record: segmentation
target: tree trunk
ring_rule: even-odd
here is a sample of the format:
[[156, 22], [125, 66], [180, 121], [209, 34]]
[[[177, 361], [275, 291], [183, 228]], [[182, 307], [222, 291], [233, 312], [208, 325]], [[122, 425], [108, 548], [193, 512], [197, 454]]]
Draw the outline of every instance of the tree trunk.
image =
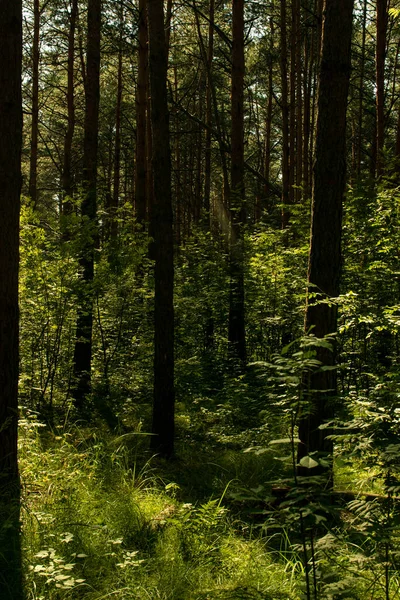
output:
[[289, 164], [289, 117], [288, 94], [287, 50], [286, 11], [286, 0], [281, 0], [280, 19], [280, 59], [281, 81], [281, 100], [282, 122], [282, 202], [283, 206], [282, 211], [282, 228], [287, 228], [288, 220], [289, 188], [290, 173]]
[[171, 189], [171, 158], [169, 136], [169, 116], [167, 98], [167, 51], [164, 28], [163, 0], [147, 0], [149, 36], [149, 56], [151, 103], [152, 145], [152, 162], [154, 182], [154, 218], [155, 292], [154, 385], [154, 398], [151, 448], [167, 458], [173, 454], [174, 448], [174, 325], [173, 290], [174, 269], [173, 262], [173, 219]]
[[302, 64], [302, 51], [301, 18], [300, 1], [296, 0], [295, 5], [296, 21], [295, 44], [295, 55], [296, 63], [295, 67], [296, 73], [296, 191], [295, 195], [297, 203], [301, 201], [303, 181], [303, 141], [302, 137], [303, 133], [303, 109]]
[[147, 127], [147, 115], [148, 65], [148, 39], [146, 5], [146, 0], [140, 0], [139, 4], [138, 75], [136, 102], [136, 165], [135, 198], [136, 216], [138, 223], [144, 224], [146, 217], [146, 199], [147, 177], [146, 143]]
[[376, 37], [376, 173], [378, 177], [382, 175], [383, 171], [384, 128], [385, 126], [384, 104], [385, 84], [385, 67], [386, 45], [386, 38], [388, 19], [388, 0], [377, 0], [376, 9], [376, 28], [377, 32]]
[[97, 202], [97, 164], [100, 79], [100, 41], [101, 19], [101, 0], [89, 0], [88, 7], [87, 53], [86, 68], [84, 140], [83, 171], [83, 191], [84, 195], [81, 208], [83, 235], [81, 241], [81, 254], [79, 263], [82, 275], [81, 290], [78, 300], [76, 336], [74, 352], [74, 372], [75, 382], [74, 397], [76, 409], [85, 412], [85, 399], [91, 390], [92, 335], [93, 321], [93, 292], [92, 288], [94, 273], [94, 254], [97, 241], [97, 226], [96, 222]]
[[18, 398], [19, 348], [18, 272], [19, 264], [19, 220], [21, 181], [22, 113], [21, 80], [22, 58], [22, 0], [9, 0], [0, 3], [0, 206], [0, 397], [0, 579], [1, 597], [5, 600], [23, 600], [22, 585], [19, 522], [19, 481], [17, 455]]
[[[341, 237], [342, 203], [345, 186], [346, 156], [346, 113], [351, 63], [351, 40], [353, 0], [325, 0], [325, 14], [323, 30], [323, 44], [319, 79], [318, 110], [312, 208], [312, 218], [309, 263], [308, 271], [309, 293], [317, 293], [317, 300], [307, 299], [305, 329], [320, 339], [337, 332], [337, 307], [328, 300], [338, 297], [341, 262]], [[311, 453], [333, 453], [332, 441], [327, 438], [328, 431], [318, 427], [333, 417], [333, 404], [336, 392], [336, 371], [330, 369], [311, 374], [308, 383], [308, 393], [309, 405], [300, 418], [299, 427], [299, 459]], [[335, 353], [323, 348], [317, 347], [317, 359], [325, 366], [335, 366]], [[319, 467], [312, 469], [311, 474], [322, 472]], [[310, 473], [308, 469], [300, 469], [300, 473]]]
[[76, 23], [78, 11], [78, 0], [72, 0], [71, 5], [70, 22], [68, 38], [67, 86], [67, 130], [64, 142], [64, 154], [62, 180], [62, 184], [64, 197], [63, 206], [63, 211], [64, 215], [68, 215], [72, 213], [73, 207], [71, 201], [73, 190], [71, 161], [72, 163], [72, 145], [75, 126], [75, 111], [74, 88], [74, 74], [75, 52], [75, 37]]
[[362, 144], [363, 122], [364, 94], [365, 61], [366, 37], [367, 2], [367, 0], [364, 0], [363, 5], [362, 30], [362, 38], [360, 64], [359, 101], [358, 112], [357, 144], [356, 168], [357, 176], [357, 180], [360, 180], [361, 176], [361, 160]]
[[231, 182], [230, 197], [231, 219], [230, 258], [230, 290], [228, 336], [229, 348], [232, 358], [239, 359], [243, 365], [246, 361], [245, 316], [244, 281], [244, 227], [246, 219], [244, 177], [244, 73], [245, 69], [244, 48], [244, 0], [233, 0], [232, 7], [232, 71], [231, 94]]
[[38, 152], [38, 135], [39, 113], [39, 59], [40, 61], [39, 48], [40, 18], [40, 9], [39, 0], [34, 0], [34, 15], [33, 34], [32, 57], [32, 105], [31, 128], [30, 160], [29, 183], [29, 195], [35, 208], [37, 201], [37, 174]]
[[[273, 20], [271, 17], [270, 22], [270, 41], [268, 67], [268, 96], [266, 122], [265, 147], [264, 174], [265, 181], [264, 192], [267, 207], [270, 208], [270, 196], [271, 196], [269, 184], [270, 180], [271, 162], [271, 141], [272, 121], [273, 99], [273, 54], [274, 32], [274, 27]], [[257, 221], [261, 218], [262, 208], [260, 205], [260, 212], [257, 216]]]
[[119, 24], [120, 32], [118, 54], [117, 92], [117, 96], [115, 118], [115, 136], [114, 159], [113, 193], [112, 198], [111, 212], [109, 216], [110, 220], [110, 237], [113, 248], [117, 239], [118, 227], [117, 212], [119, 207], [120, 185], [121, 155], [121, 113], [123, 86], [122, 76], [123, 74], [123, 60], [122, 45], [123, 41], [122, 37], [123, 31], [123, 4], [121, 0], [119, 8]]
[[211, 227], [211, 221], [212, 217], [211, 212], [210, 196], [211, 192], [211, 153], [212, 137], [211, 133], [212, 123], [212, 64], [214, 52], [214, 26], [215, 4], [215, 0], [210, 0], [209, 7], [208, 49], [207, 52], [207, 78], [206, 101], [206, 117], [205, 150], [205, 162], [204, 185], [204, 207], [207, 217], [209, 226]]
[[[296, 41], [297, 21], [296, 0], [291, 0], [291, 13], [290, 36], [290, 69], [289, 73], [290, 85], [289, 123], [289, 205], [294, 204], [295, 197], [296, 171], [296, 154], [297, 150], [296, 145], [296, 65]], [[288, 210], [287, 221], [291, 218]]]

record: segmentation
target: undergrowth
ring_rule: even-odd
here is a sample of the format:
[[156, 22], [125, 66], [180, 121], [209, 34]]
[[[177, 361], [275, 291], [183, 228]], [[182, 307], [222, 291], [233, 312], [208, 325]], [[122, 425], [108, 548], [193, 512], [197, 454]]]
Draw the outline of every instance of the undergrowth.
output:
[[231, 515], [222, 498], [188, 502], [182, 500], [184, 493], [179, 484], [161, 478], [157, 473], [156, 460], [150, 458], [139, 468], [142, 437], [134, 434], [113, 437], [103, 431], [98, 436], [89, 430], [74, 428], [67, 432], [55, 434], [30, 415], [21, 420], [20, 460], [23, 489], [23, 545], [26, 593], [29, 600], [51, 600], [79, 598], [98, 600], [107, 598], [144, 600], [153, 599], [194, 600], [247, 598], [264, 600], [297, 598], [296, 579], [301, 565], [268, 551], [265, 540], [243, 535], [243, 528]]
[[[279, 600], [394, 599], [399, 598], [397, 505], [357, 498], [336, 508], [334, 520], [327, 519], [319, 506], [292, 489], [278, 505], [271, 501], [271, 482], [279, 480], [284, 476], [281, 445], [267, 444], [264, 452], [243, 452], [232, 444], [227, 448], [206, 440], [201, 444], [188, 442], [189, 416], [182, 418], [177, 459], [167, 462], [147, 454], [147, 437], [140, 427], [122, 435], [112, 434], [101, 425], [97, 429], [72, 426], [66, 431], [56, 431], [41, 423], [33, 412], [26, 412], [20, 422], [20, 464], [22, 484], [22, 534], [26, 597], [30, 600], [99, 600], [109, 598], [124, 600]], [[356, 471], [351, 472], [348, 462], [337, 460], [336, 473], [339, 482], [355, 480]]]

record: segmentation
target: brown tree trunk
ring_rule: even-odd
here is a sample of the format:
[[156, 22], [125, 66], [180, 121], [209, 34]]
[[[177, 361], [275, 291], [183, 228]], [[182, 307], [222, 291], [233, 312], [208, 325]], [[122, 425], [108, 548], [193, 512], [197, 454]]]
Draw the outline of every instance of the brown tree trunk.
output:
[[152, 161], [154, 181], [154, 219], [155, 293], [154, 384], [154, 397], [151, 447], [162, 455], [168, 457], [172, 455], [174, 450], [174, 323], [173, 290], [174, 271], [173, 260], [173, 219], [171, 189], [171, 158], [169, 136], [169, 116], [167, 98], [167, 51], [164, 28], [163, 0], [147, 0], [148, 25], [149, 29], [149, 54], [151, 105], [151, 116], [153, 147]]
[[39, 49], [40, 19], [40, 9], [39, 0], [34, 0], [34, 13], [33, 34], [32, 57], [32, 100], [31, 132], [30, 155], [29, 186], [29, 195], [35, 208], [37, 201], [37, 175], [38, 153], [38, 137], [39, 115], [39, 62], [40, 58]]
[[[268, 96], [266, 122], [265, 145], [264, 174], [265, 181], [264, 192], [267, 207], [270, 208], [270, 186], [269, 188], [271, 165], [271, 140], [272, 122], [273, 100], [273, 54], [274, 32], [274, 27], [273, 20], [271, 17], [270, 22], [270, 42], [268, 68]], [[260, 205], [260, 211], [256, 218], [257, 221], [261, 219], [262, 208]]]
[[85, 108], [84, 137], [83, 174], [83, 188], [84, 196], [81, 208], [83, 231], [81, 253], [79, 263], [82, 275], [81, 292], [78, 299], [76, 337], [74, 352], [74, 373], [75, 381], [74, 398], [76, 409], [85, 412], [85, 400], [91, 389], [92, 338], [93, 318], [93, 293], [92, 286], [94, 274], [94, 256], [97, 239], [97, 225], [96, 221], [97, 205], [97, 161], [100, 82], [100, 41], [101, 19], [101, 0], [89, 0], [88, 7], [87, 52], [86, 67]]
[[363, 5], [362, 30], [362, 42], [361, 46], [360, 69], [359, 92], [358, 120], [357, 137], [356, 175], [358, 180], [361, 178], [361, 162], [362, 144], [363, 122], [364, 89], [365, 65], [366, 32], [367, 6], [367, 0], [364, 0]]
[[287, 18], [286, 11], [286, 0], [281, 0], [280, 7], [280, 59], [281, 81], [281, 100], [282, 122], [282, 202], [283, 206], [282, 213], [282, 228], [286, 228], [288, 223], [289, 188], [290, 182], [289, 153], [289, 116], [288, 93], [287, 47], [287, 39], [286, 22]]
[[167, 58], [167, 68], [168, 70], [169, 53], [170, 49], [171, 27], [172, 16], [173, 0], [167, 0], [167, 4], [165, 20], [165, 36], [166, 40]]
[[[290, 36], [290, 68], [289, 72], [290, 86], [289, 122], [289, 205], [294, 204], [295, 197], [296, 171], [296, 154], [297, 150], [296, 145], [296, 66], [296, 41], [297, 21], [296, 0], [291, 0], [291, 13]], [[289, 221], [290, 217], [288, 210], [287, 220]]]
[[2, 600], [23, 600], [20, 546], [19, 515], [19, 496], [20, 492], [17, 455], [18, 405], [19, 348], [18, 274], [19, 264], [19, 220], [21, 181], [22, 113], [21, 80], [22, 58], [22, 0], [8, 0], [0, 3], [0, 206], [0, 398], [0, 586]]
[[[327, 301], [338, 297], [341, 265], [341, 237], [342, 203], [345, 186], [346, 156], [346, 112], [351, 63], [351, 41], [353, 0], [325, 0], [322, 55], [319, 79], [318, 108], [312, 213], [311, 237], [308, 273], [309, 293], [317, 293], [316, 300], [307, 299], [305, 329], [320, 339], [337, 332], [337, 306]], [[299, 427], [299, 459], [312, 453], [332, 454], [333, 449], [332, 441], [327, 438], [328, 431], [318, 427], [333, 417], [333, 404], [336, 391], [336, 371], [330, 369], [313, 373], [309, 378], [308, 385], [309, 405], [300, 418]], [[317, 359], [325, 366], [335, 366], [335, 353], [317, 346]], [[300, 473], [313, 474], [323, 470], [318, 467], [314, 469], [300, 469]]]
[[67, 129], [64, 144], [64, 154], [62, 178], [62, 184], [64, 197], [63, 206], [63, 211], [64, 215], [69, 215], [72, 211], [72, 206], [71, 199], [73, 194], [72, 173], [72, 145], [75, 126], [75, 110], [74, 87], [75, 40], [76, 23], [78, 11], [78, 0], [72, 0], [71, 5], [70, 22], [68, 38], [68, 52], [67, 75]]
[[136, 218], [139, 223], [144, 224], [146, 217], [147, 170], [146, 149], [147, 121], [148, 71], [148, 40], [147, 21], [146, 0], [139, 0], [139, 30], [138, 63], [138, 76], [136, 102], [136, 122], [137, 126], [136, 131], [136, 165], [135, 196]]
[[232, 7], [232, 70], [231, 93], [231, 182], [230, 197], [231, 219], [230, 258], [230, 289], [228, 335], [229, 348], [232, 358], [239, 359], [243, 365], [246, 361], [245, 316], [244, 281], [244, 227], [246, 220], [244, 176], [244, 74], [245, 70], [244, 47], [244, 0], [233, 0]]
[[211, 133], [212, 125], [212, 64], [214, 52], [214, 30], [215, 0], [210, 0], [209, 5], [208, 49], [207, 52], [207, 78], [206, 101], [206, 117], [205, 150], [205, 162], [204, 185], [204, 207], [205, 211], [208, 216], [208, 221], [210, 228], [212, 219], [211, 210], [210, 198], [211, 190], [211, 154], [212, 137]]
[[118, 53], [117, 93], [116, 109], [115, 116], [115, 136], [114, 159], [113, 193], [112, 197], [111, 214], [109, 215], [110, 221], [110, 237], [112, 245], [114, 246], [117, 238], [118, 228], [117, 212], [119, 207], [120, 185], [121, 157], [121, 111], [123, 87], [123, 59], [122, 48], [123, 16], [123, 5], [122, 0], [120, 0], [119, 13], [119, 23], [120, 33]]
[[300, 1], [296, 0], [295, 3], [296, 23], [295, 42], [295, 63], [296, 77], [296, 158], [296, 189], [295, 196], [297, 202], [300, 202], [302, 196], [303, 176], [303, 98], [302, 77], [303, 73], [302, 68], [302, 51], [301, 20]]
[[386, 38], [388, 19], [388, 0], [377, 0], [376, 9], [376, 28], [377, 32], [376, 37], [376, 173], [378, 177], [382, 175], [383, 171], [384, 129], [385, 127], [384, 102], [385, 86], [385, 67], [386, 45]]

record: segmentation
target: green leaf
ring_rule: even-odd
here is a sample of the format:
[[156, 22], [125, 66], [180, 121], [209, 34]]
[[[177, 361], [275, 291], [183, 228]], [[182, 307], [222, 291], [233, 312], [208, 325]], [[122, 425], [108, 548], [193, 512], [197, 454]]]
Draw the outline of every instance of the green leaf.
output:
[[319, 463], [309, 456], [305, 456], [300, 460], [299, 465], [301, 466], [309, 469], [314, 468], [319, 465]]
[[278, 439], [272, 440], [270, 441], [270, 445], [275, 444], [291, 443], [293, 440], [293, 443], [300, 443], [300, 441], [298, 438], [294, 438], [292, 441], [292, 438], [280, 438], [282, 439]]

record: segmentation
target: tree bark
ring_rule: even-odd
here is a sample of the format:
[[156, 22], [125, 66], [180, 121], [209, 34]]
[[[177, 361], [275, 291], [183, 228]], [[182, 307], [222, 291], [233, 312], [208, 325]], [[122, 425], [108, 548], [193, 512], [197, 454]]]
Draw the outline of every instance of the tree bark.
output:
[[74, 87], [75, 42], [75, 37], [76, 23], [78, 11], [78, 0], [72, 0], [71, 5], [70, 22], [68, 38], [67, 86], [67, 129], [64, 144], [64, 156], [63, 163], [62, 184], [64, 197], [63, 206], [63, 212], [65, 216], [71, 214], [73, 208], [71, 200], [73, 194], [72, 173], [72, 145], [75, 126], [75, 110]]
[[[269, 208], [271, 192], [269, 187], [271, 166], [271, 142], [272, 122], [273, 100], [273, 54], [274, 32], [274, 27], [273, 20], [271, 17], [270, 22], [270, 41], [268, 67], [268, 96], [266, 122], [265, 145], [264, 176], [265, 179], [264, 192], [267, 207]], [[262, 207], [260, 206], [259, 212], [256, 216], [256, 220], [259, 221], [262, 213]]]
[[231, 99], [231, 178], [230, 198], [231, 220], [230, 259], [230, 287], [229, 310], [228, 337], [229, 347], [232, 358], [238, 359], [244, 364], [246, 360], [245, 313], [244, 280], [244, 228], [246, 220], [244, 176], [244, 75], [245, 69], [244, 46], [244, 0], [233, 0], [232, 7], [232, 66]]
[[122, 0], [120, 0], [119, 13], [119, 25], [120, 31], [118, 53], [117, 91], [116, 107], [115, 112], [115, 135], [114, 158], [113, 189], [111, 211], [109, 216], [110, 220], [110, 239], [113, 247], [115, 247], [115, 243], [117, 239], [118, 229], [117, 211], [119, 206], [120, 188], [121, 154], [121, 114], [123, 87], [123, 37], [123, 5]]
[[287, 47], [286, 12], [286, 0], [281, 0], [280, 9], [280, 59], [281, 81], [281, 100], [282, 122], [282, 202], [283, 206], [282, 211], [282, 228], [287, 228], [288, 220], [289, 188], [290, 173], [289, 162], [289, 116], [288, 93]]
[[388, 21], [388, 0], [377, 0], [376, 9], [376, 103], [376, 173], [379, 178], [383, 172], [384, 127], [385, 129], [384, 101], [385, 87], [385, 68], [386, 46], [386, 37]]
[[147, 168], [146, 151], [147, 117], [148, 103], [147, 99], [148, 93], [148, 38], [147, 21], [146, 0], [139, 0], [138, 68], [138, 76], [136, 102], [136, 166], [135, 197], [136, 217], [139, 224], [144, 224], [146, 218]]
[[[328, 301], [338, 297], [341, 265], [341, 239], [342, 203], [345, 186], [346, 158], [346, 113], [351, 63], [351, 41], [353, 0], [325, 0], [325, 5], [321, 64], [319, 78], [318, 111], [316, 141], [316, 160], [314, 170], [311, 235], [308, 274], [309, 283], [305, 322], [306, 333], [310, 331], [319, 339], [337, 332], [337, 306]], [[309, 405], [302, 415], [299, 424], [299, 459], [314, 452], [332, 454], [332, 441], [327, 439], [327, 430], [318, 427], [333, 417], [333, 404], [336, 392], [336, 370], [328, 370], [313, 372], [308, 381]], [[317, 359], [325, 366], [335, 366], [335, 353], [323, 348], [317, 347]], [[317, 293], [317, 300], [310, 299], [310, 293]], [[314, 468], [312, 474], [320, 472], [320, 468]], [[300, 469], [300, 473], [309, 473], [308, 469]]]
[[167, 49], [164, 28], [163, 0], [147, 0], [147, 7], [149, 34], [149, 56], [151, 103], [152, 145], [152, 163], [154, 182], [154, 209], [155, 305], [154, 322], [155, 332], [154, 343], [155, 347], [154, 362], [154, 397], [151, 448], [169, 458], [174, 452], [174, 405], [175, 401], [174, 382], [174, 323], [173, 290], [174, 271], [173, 260], [173, 219], [171, 189], [171, 157], [169, 135], [169, 115], [167, 99]]
[[206, 100], [206, 117], [205, 150], [205, 162], [204, 185], [204, 208], [207, 216], [209, 227], [211, 227], [211, 218], [212, 220], [210, 199], [211, 191], [211, 161], [212, 151], [211, 153], [212, 137], [211, 133], [212, 127], [212, 64], [214, 52], [214, 32], [215, 0], [210, 0], [209, 5], [209, 18], [208, 39], [207, 62], [207, 77]]
[[81, 253], [79, 263], [82, 275], [81, 290], [78, 300], [76, 336], [74, 352], [74, 373], [75, 381], [74, 398], [76, 408], [82, 412], [86, 411], [85, 400], [91, 389], [92, 336], [93, 320], [93, 292], [92, 287], [94, 275], [94, 256], [97, 239], [97, 226], [96, 222], [97, 202], [97, 162], [98, 140], [99, 101], [100, 89], [100, 41], [101, 19], [101, 0], [89, 0], [88, 7], [87, 52], [86, 69], [85, 104], [84, 139], [83, 172], [83, 191], [84, 195], [81, 208], [82, 225], [83, 229]]
[[357, 139], [357, 145], [356, 168], [357, 180], [360, 180], [361, 176], [361, 160], [362, 144], [363, 122], [364, 100], [364, 88], [365, 66], [366, 32], [367, 8], [367, 0], [364, 0], [363, 5], [362, 28], [362, 40], [361, 47], [360, 68], [359, 97], [358, 116]]
[[20, 491], [17, 456], [19, 340], [18, 278], [19, 260], [19, 221], [21, 181], [22, 113], [21, 78], [22, 62], [22, 0], [8, 0], [0, 3], [0, 210], [0, 413], [0, 579], [1, 597], [5, 600], [23, 600], [22, 587], [19, 521], [19, 495]]
[[39, 49], [40, 19], [40, 7], [39, 0], [34, 0], [33, 12], [34, 12], [33, 34], [32, 57], [32, 100], [31, 132], [30, 155], [29, 186], [29, 195], [35, 208], [37, 201], [37, 175], [38, 153], [38, 137], [39, 115], [39, 62], [40, 58]]

